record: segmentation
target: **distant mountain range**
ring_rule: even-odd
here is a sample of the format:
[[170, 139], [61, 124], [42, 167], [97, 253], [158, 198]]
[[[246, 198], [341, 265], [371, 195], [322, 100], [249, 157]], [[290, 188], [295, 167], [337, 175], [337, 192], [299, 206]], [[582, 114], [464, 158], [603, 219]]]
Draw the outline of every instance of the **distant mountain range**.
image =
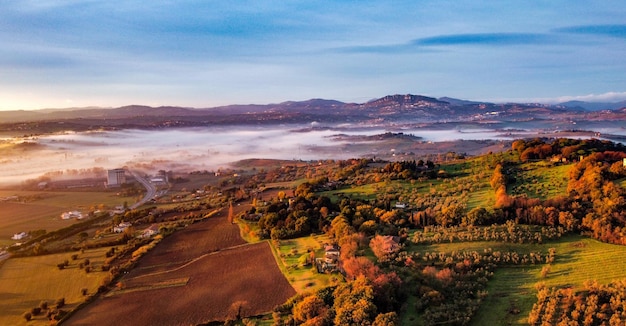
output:
[[363, 103], [346, 103], [334, 100], [314, 99], [303, 101], [290, 101], [276, 104], [258, 105], [233, 105], [209, 108], [191, 108], [167, 106], [157, 107], [134, 105], [112, 108], [99, 108], [95, 107], [83, 108], [49, 109], [30, 111], [0, 111], [0, 130], [17, 132], [35, 129], [41, 132], [46, 132], [61, 129], [85, 130], [101, 128], [155, 128], [159, 127], [240, 124], [309, 123], [313, 121], [331, 123], [395, 123], [469, 121], [514, 121], [538, 119], [559, 119], [626, 120], [626, 102], [612, 103], [592, 103], [573, 101], [556, 105], [517, 103], [498, 104], [486, 102], [479, 102], [443, 97], [439, 99], [420, 95], [405, 94], [407, 95], [390, 95]]
[[563, 106], [569, 108], [578, 108], [589, 111], [615, 110], [620, 109], [626, 107], [626, 101], [615, 102], [609, 103], [611, 102], [595, 102], [573, 101], [564, 102], [558, 105]]

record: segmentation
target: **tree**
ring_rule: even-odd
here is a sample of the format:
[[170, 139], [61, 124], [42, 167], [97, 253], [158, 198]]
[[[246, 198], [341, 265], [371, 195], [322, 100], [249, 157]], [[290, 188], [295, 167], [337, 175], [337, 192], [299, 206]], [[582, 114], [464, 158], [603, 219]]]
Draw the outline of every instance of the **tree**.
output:
[[462, 226], [472, 226], [481, 225], [490, 219], [490, 214], [485, 208], [481, 207], [476, 207], [469, 211], [466, 216], [462, 217]]
[[398, 317], [396, 312], [390, 312], [388, 313], [382, 314], [378, 314], [375, 319], [372, 325], [373, 326], [393, 326], [397, 325], [398, 321]]
[[334, 320], [334, 325], [371, 325], [377, 309], [373, 302], [374, 296], [374, 291], [368, 279], [364, 276], [360, 276], [355, 280], [341, 285], [335, 290], [334, 295], [335, 296], [334, 307], [336, 314]]
[[319, 296], [313, 294], [306, 297], [300, 302], [293, 307], [293, 313], [294, 319], [298, 322], [304, 322], [312, 319], [316, 317], [327, 317], [329, 307], [325, 303]]
[[369, 245], [374, 254], [378, 259], [380, 261], [386, 261], [391, 257], [399, 252], [401, 248], [399, 244], [394, 237], [390, 236], [385, 236], [377, 235], [372, 238]]
[[234, 211], [232, 202], [229, 202], [228, 220], [228, 221], [232, 223], [233, 223], [234, 219]]
[[32, 314], [29, 312], [25, 312], [23, 315], [24, 318], [27, 322], [31, 320], [32, 318]]
[[351, 229], [349, 224], [347, 222], [346, 218], [342, 215], [337, 215], [339, 216], [335, 217], [331, 223], [331, 233], [337, 241], [338, 240], [342, 238], [342, 237], [351, 233]]
[[247, 301], [239, 300], [231, 304], [229, 311], [229, 317], [235, 320], [239, 320], [242, 318], [243, 314], [243, 310], [248, 306], [248, 302]]

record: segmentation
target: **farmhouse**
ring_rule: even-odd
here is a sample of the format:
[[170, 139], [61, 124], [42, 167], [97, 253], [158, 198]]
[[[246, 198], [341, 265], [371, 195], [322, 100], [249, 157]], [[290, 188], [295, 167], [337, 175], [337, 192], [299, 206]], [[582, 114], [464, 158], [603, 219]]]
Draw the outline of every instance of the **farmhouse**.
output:
[[395, 208], [404, 209], [407, 207], [406, 203], [398, 201], [397, 203], [396, 201]]
[[319, 273], [331, 272], [335, 272], [340, 270], [339, 266], [340, 254], [340, 249], [338, 245], [334, 244], [330, 245], [331, 244], [326, 244], [324, 248], [325, 250], [324, 258], [316, 258], [316, 266]]
[[152, 224], [152, 225], [143, 231], [140, 237], [143, 238], [148, 238], [154, 235], [159, 234], [159, 226], [156, 224]]
[[81, 212], [77, 211], [71, 211], [69, 212], [65, 212], [61, 214], [61, 218], [64, 220], [68, 220], [74, 218], [79, 219], [79, 220], [83, 218], [83, 216]]
[[124, 206], [119, 205], [115, 207], [115, 209], [110, 212], [110, 215], [118, 214], [122, 214], [127, 210], [124, 207]]
[[29, 235], [25, 232], [15, 233], [11, 238], [13, 240], [21, 240], [27, 237]]
[[118, 233], [122, 233], [131, 226], [132, 226], [132, 224], [127, 222], [122, 222], [116, 226], [113, 227], [113, 232]]

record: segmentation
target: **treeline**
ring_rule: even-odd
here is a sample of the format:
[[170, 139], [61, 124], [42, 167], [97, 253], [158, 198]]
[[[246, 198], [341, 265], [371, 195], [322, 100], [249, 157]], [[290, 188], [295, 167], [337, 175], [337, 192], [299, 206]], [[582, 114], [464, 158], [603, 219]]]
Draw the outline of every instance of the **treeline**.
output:
[[571, 161], [579, 160], [581, 156], [586, 156], [596, 152], [615, 151], [626, 152], [626, 146], [619, 143], [614, 143], [610, 141], [594, 139], [567, 139], [569, 138], [547, 139], [536, 138], [531, 140], [526, 140], [522, 139], [514, 141], [512, 145], [512, 149], [517, 152], [521, 161], [526, 162], [531, 160], [544, 159], [550, 158], [556, 156]]
[[435, 177], [436, 175], [433, 170], [435, 166], [433, 162], [429, 160], [425, 162], [422, 160], [417, 161], [414, 160], [410, 161], [404, 161], [392, 162], [385, 165], [381, 172], [389, 174], [391, 179], [416, 179], [420, 177]]
[[445, 227], [439, 226], [429, 227], [425, 227], [423, 231], [417, 230], [412, 236], [411, 241], [416, 244], [430, 244], [448, 242], [495, 241], [513, 243], [536, 243], [540, 244], [547, 240], [553, 240], [558, 239], [568, 232], [560, 226], [556, 227], [539, 227], [527, 225], [521, 225], [512, 220], [508, 220], [505, 224], [501, 225], [494, 224], [489, 226], [481, 227]]

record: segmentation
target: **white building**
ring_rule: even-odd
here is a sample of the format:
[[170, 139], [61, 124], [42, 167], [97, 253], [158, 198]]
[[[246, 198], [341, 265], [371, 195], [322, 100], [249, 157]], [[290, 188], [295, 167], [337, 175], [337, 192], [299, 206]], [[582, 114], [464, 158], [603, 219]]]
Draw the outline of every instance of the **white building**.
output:
[[79, 220], [83, 218], [83, 216], [81, 212], [77, 211], [71, 211], [69, 212], [65, 212], [61, 214], [61, 218], [64, 220], [68, 220], [74, 218], [79, 219]]
[[12, 236], [11, 239], [16, 240], [21, 240], [27, 237], [29, 235], [25, 232], [19, 232], [21, 233], [17, 233]]
[[126, 183], [125, 170], [123, 169], [115, 169], [111, 170], [107, 170], [107, 187], [116, 187]]
[[121, 223], [113, 228], [113, 232], [118, 233], [122, 233], [128, 228], [131, 226], [132, 226], [132, 224], [127, 222], [121, 222]]
[[159, 234], [159, 226], [156, 224], [152, 224], [151, 226], [144, 230], [143, 231], [141, 236], [139, 237], [144, 238], [148, 238], [154, 235]]

